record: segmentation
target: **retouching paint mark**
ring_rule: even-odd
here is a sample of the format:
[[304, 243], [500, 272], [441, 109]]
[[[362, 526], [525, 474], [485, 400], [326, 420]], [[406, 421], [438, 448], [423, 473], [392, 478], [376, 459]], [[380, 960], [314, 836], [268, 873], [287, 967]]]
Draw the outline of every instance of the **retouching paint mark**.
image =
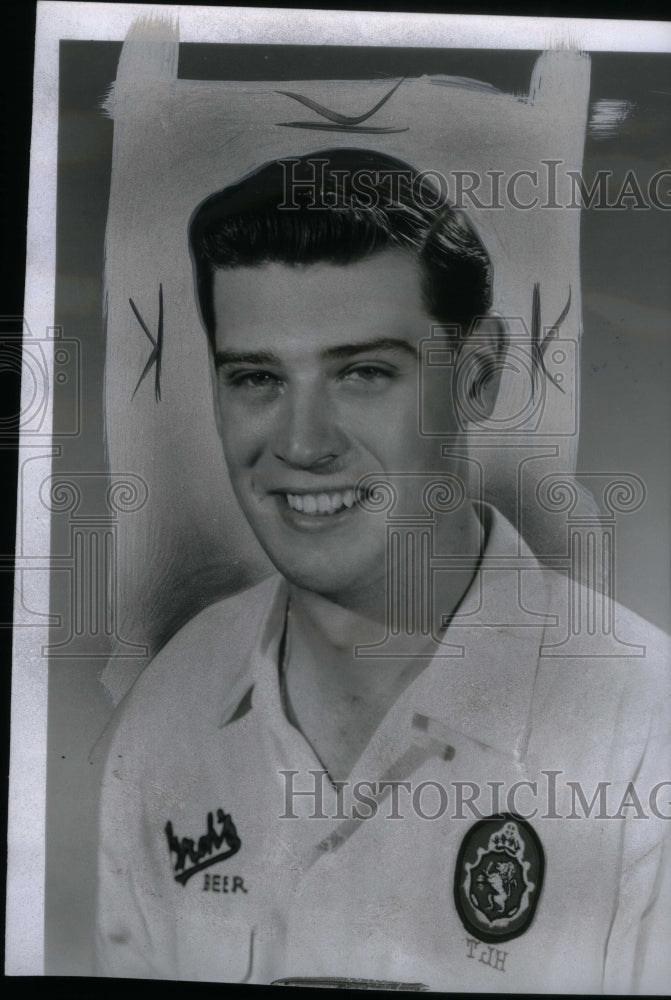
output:
[[625, 100], [604, 100], [596, 100], [592, 105], [587, 130], [589, 136], [596, 139], [607, 138], [615, 134], [632, 115], [636, 107], [635, 103]]
[[464, 89], [473, 92], [483, 92], [491, 94], [504, 94], [501, 90], [490, 83], [460, 76], [446, 76], [442, 77], [432, 77], [429, 81], [431, 85]]
[[[428, 760], [435, 757], [444, 762], [451, 761], [455, 755], [455, 750], [450, 741], [451, 730], [440, 721], [416, 712], [412, 716], [411, 726], [413, 731], [414, 742], [395, 758], [377, 782], [373, 783], [378, 790], [371, 789], [373, 797], [368, 801], [376, 804], [376, 808], [390, 796], [393, 785], [410, 777]], [[338, 850], [359, 828], [366, 819], [365, 815], [353, 813], [352, 816], [343, 820], [316, 844], [310, 849], [306, 859], [306, 868], [310, 868], [315, 864], [327, 853]], [[339, 795], [344, 786], [334, 782], [334, 786]], [[489, 749], [488, 745], [476, 741], [479, 745]]]
[[295, 122], [283, 122], [275, 124], [279, 127], [286, 127], [307, 129], [312, 130], [342, 132], [348, 132], [362, 134], [380, 134], [397, 133], [407, 131], [409, 127], [366, 127], [321, 123]]
[[532, 399], [535, 388], [537, 372], [542, 372], [559, 391], [565, 394], [565, 390], [561, 386], [550, 374], [546, 368], [544, 358], [550, 342], [555, 336], [568, 314], [571, 302], [571, 291], [570, 286], [566, 304], [558, 318], [541, 341], [541, 308], [539, 283], [533, 283], [532, 311], [531, 348], [533, 367]]
[[152, 344], [153, 349], [145, 365], [131, 398], [134, 397], [140, 385], [153, 365], [155, 365], [155, 395], [157, 403], [161, 400], [160, 378], [163, 341], [163, 301], [162, 284], [159, 284], [159, 310], [157, 332], [156, 339], [151, 333], [132, 298], [129, 298], [129, 303], [137, 320]]
[[368, 131], [379, 132], [406, 131], [408, 127], [400, 129], [387, 128], [383, 129], [371, 129], [363, 130], [356, 127], [370, 118], [388, 101], [402, 83], [405, 78], [402, 79], [368, 111], [358, 116], [348, 116], [328, 108], [309, 98], [294, 92], [280, 91], [275, 92], [295, 100], [314, 111], [333, 124], [329, 126], [314, 123], [292, 122], [277, 123], [281, 126], [330, 130], [331, 131]]

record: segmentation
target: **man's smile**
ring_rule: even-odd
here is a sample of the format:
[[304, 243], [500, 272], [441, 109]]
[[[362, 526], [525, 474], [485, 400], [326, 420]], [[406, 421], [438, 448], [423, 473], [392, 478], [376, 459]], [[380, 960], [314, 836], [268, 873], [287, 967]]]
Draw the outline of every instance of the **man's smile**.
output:
[[355, 489], [349, 488], [333, 491], [295, 492], [273, 491], [266, 496], [273, 501], [273, 505], [282, 522], [295, 532], [322, 533], [342, 526], [361, 513]]
[[294, 487], [289, 489], [285, 487], [274, 488], [266, 491], [265, 495], [273, 501], [273, 506], [283, 521], [293, 529], [304, 530], [324, 530], [351, 518], [360, 511], [360, 496], [355, 485], [320, 488]]
[[289, 508], [310, 516], [328, 516], [352, 507], [355, 502], [355, 493], [353, 489], [349, 488], [343, 491], [329, 491], [294, 493], [287, 493], [286, 497]]

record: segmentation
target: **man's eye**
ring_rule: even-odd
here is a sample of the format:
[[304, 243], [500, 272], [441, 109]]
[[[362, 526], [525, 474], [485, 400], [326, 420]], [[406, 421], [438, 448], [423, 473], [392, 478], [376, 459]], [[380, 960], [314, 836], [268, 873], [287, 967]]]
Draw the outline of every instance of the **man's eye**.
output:
[[229, 372], [225, 374], [225, 383], [233, 388], [237, 388], [253, 390], [269, 390], [279, 388], [282, 384], [280, 379], [272, 373], [264, 371], [243, 371], [241, 372]]
[[390, 380], [394, 377], [394, 372], [384, 367], [377, 365], [367, 364], [369, 365], [361, 365], [348, 369], [340, 376], [342, 381], [354, 384], [371, 385], [381, 385]]

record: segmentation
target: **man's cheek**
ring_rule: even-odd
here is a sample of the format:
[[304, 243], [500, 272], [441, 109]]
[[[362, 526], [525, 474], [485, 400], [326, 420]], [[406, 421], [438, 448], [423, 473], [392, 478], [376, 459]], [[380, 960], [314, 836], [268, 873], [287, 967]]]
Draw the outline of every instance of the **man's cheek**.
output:
[[233, 455], [225, 453], [225, 458], [230, 478], [237, 491], [242, 493], [250, 490], [249, 474], [249, 470], [253, 468], [255, 462], [246, 454], [242, 454], [238, 453]]
[[258, 434], [248, 420], [241, 414], [234, 412], [230, 409], [220, 412], [220, 433], [223, 450], [227, 462], [231, 468], [246, 465], [259, 453], [262, 443]]

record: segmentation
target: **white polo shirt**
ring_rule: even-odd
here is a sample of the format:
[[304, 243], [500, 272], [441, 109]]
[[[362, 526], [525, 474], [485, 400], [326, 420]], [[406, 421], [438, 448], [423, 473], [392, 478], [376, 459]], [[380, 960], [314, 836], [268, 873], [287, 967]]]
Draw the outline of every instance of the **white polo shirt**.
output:
[[283, 714], [277, 662], [286, 616], [287, 586], [279, 576], [204, 610], [175, 636], [142, 674], [123, 704], [110, 748], [102, 793], [97, 937], [100, 975], [260, 983], [305, 977], [358, 978], [446, 991], [519, 992], [664, 992], [669, 980], [668, 866], [663, 859], [671, 823], [669, 638], [619, 606], [613, 630], [599, 637], [592, 620], [582, 653], [570, 626], [568, 608], [587, 595], [540, 568], [507, 520], [493, 511], [482, 566], [429, 665], [398, 697], [338, 794], [308, 743]]

